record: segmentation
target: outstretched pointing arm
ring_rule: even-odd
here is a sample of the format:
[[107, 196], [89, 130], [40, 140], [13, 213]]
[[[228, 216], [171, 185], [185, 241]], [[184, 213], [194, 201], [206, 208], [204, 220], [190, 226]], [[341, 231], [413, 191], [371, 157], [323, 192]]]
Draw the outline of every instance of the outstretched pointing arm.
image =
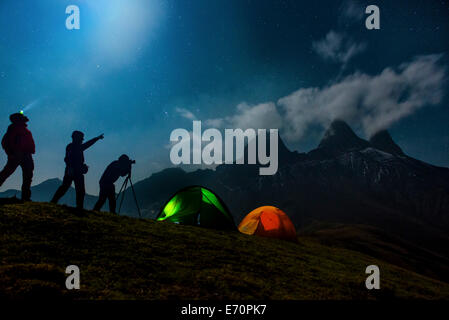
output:
[[104, 134], [101, 134], [101, 135], [90, 140], [84, 143], [82, 146], [83, 151], [89, 148], [90, 147], [99, 140], [104, 138]]

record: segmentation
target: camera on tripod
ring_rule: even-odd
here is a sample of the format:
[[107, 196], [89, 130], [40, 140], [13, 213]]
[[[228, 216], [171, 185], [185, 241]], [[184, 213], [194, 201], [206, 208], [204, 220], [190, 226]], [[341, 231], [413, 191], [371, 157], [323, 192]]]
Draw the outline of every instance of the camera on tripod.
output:
[[119, 157], [119, 163], [121, 163], [123, 165], [131, 165], [136, 163], [136, 161], [131, 159], [125, 154], [124, 154]]
[[117, 200], [121, 197], [120, 205], [119, 207], [118, 214], [120, 214], [121, 209], [127, 188], [129, 182], [134, 200], [140, 218], [141, 216], [142, 218], [140, 208], [138, 204], [137, 199], [134, 188], [131, 178], [131, 165], [135, 164], [136, 162], [137, 161], [130, 159], [127, 155], [123, 154], [125, 155], [120, 156], [119, 161], [121, 164], [126, 166], [129, 171], [127, 176], [123, 183], [122, 187], [121, 187], [119, 192], [117, 195], [116, 200]]

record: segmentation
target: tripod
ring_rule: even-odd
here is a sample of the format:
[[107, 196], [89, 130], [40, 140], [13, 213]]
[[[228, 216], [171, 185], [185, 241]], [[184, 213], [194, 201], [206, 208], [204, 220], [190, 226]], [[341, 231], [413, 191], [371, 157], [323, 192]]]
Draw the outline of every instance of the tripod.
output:
[[141, 214], [140, 208], [138, 204], [135, 192], [131, 178], [131, 174], [128, 174], [128, 175], [124, 181], [117, 196], [116, 200], [118, 200], [120, 196], [120, 194], [122, 195], [119, 207], [118, 214], [120, 214], [120, 212], [125, 195], [126, 189], [129, 181], [131, 188], [132, 192], [136, 206], [138, 211], [139, 217], [140, 218], [142, 217]]

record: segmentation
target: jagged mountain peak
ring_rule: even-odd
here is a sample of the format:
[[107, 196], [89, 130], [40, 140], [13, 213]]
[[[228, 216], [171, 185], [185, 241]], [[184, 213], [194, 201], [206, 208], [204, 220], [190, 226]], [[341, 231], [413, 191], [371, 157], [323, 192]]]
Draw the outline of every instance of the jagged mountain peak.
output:
[[373, 147], [380, 150], [387, 152], [394, 155], [405, 155], [401, 148], [396, 144], [387, 130], [381, 130], [372, 136], [369, 140]]
[[[290, 158], [292, 154], [296, 153], [292, 151], [288, 149], [288, 148], [285, 144], [281, 136], [279, 136], [278, 143], [278, 152], [281, 158]], [[267, 148], [269, 145], [269, 141], [267, 144]]]
[[[298, 156], [298, 153], [295, 151], [291, 151], [286, 145], [283, 140], [281, 136], [279, 134], [278, 139], [278, 151], [279, 163], [290, 163], [295, 160]], [[266, 140], [266, 152], [269, 153], [270, 151], [270, 136], [268, 132], [267, 133], [265, 138]], [[248, 155], [248, 145], [249, 144], [245, 145], [244, 154], [244, 162], [247, 163]], [[258, 134], [256, 137], [256, 152], [258, 152], [259, 142], [260, 137]]]
[[326, 150], [332, 153], [337, 153], [354, 150], [362, 149], [370, 146], [370, 143], [367, 141], [358, 137], [351, 128], [345, 121], [337, 119], [339, 120], [334, 120], [326, 131], [318, 147], [318, 149]]

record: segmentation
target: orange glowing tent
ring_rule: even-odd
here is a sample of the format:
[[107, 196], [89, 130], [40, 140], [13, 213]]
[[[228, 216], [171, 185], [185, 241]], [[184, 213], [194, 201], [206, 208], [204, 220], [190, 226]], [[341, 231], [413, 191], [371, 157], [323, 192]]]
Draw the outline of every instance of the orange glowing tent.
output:
[[241, 222], [238, 228], [240, 232], [250, 235], [255, 235], [294, 241], [297, 241], [297, 237], [295, 227], [287, 215], [281, 210], [272, 206], [262, 206], [249, 213]]

